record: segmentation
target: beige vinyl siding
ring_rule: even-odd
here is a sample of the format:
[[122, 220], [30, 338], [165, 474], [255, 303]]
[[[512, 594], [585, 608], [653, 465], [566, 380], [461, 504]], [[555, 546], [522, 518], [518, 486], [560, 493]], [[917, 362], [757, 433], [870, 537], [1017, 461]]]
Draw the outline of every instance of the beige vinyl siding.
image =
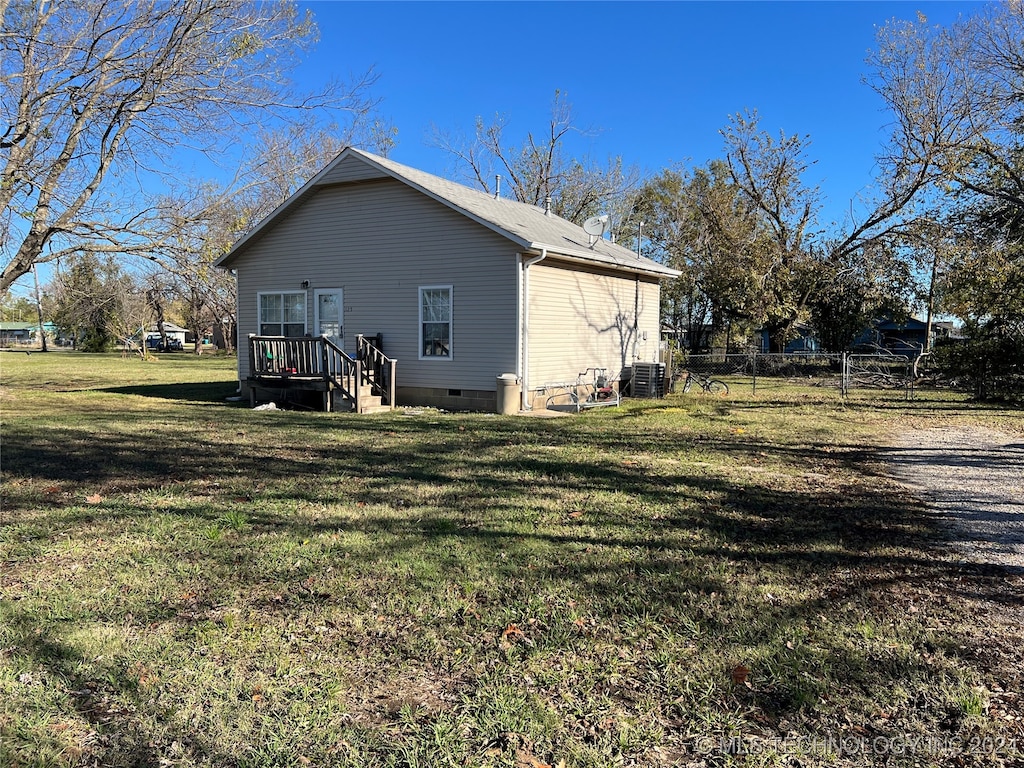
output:
[[374, 179], [387, 178], [386, 174], [366, 163], [358, 157], [348, 157], [336, 166], [320, 180], [320, 184], [328, 184], [341, 183]]
[[[257, 331], [257, 293], [264, 291], [296, 291], [308, 279], [308, 328], [313, 331], [313, 293], [316, 288], [343, 288], [345, 348], [354, 352], [356, 334], [383, 334], [385, 354], [398, 359], [399, 386], [483, 390], [494, 391], [496, 375], [516, 370], [516, 247], [505, 239], [401, 183], [391, 179], [321, 188], [248, 248], [238, 263], [239, 372], [243, 380], [248, 374], [247, 335]], [[452, 359], [418, 360], [420, 286], [452, 285]]]
[[[651, 278], [640, 278], [599, 270], [586, 270], [550, 258], [529, 267], [529, 389], [536, 389], [548, 383], [573, 381], [578, 373], [592, 367], [605, 368], [609, 377], [617, 378], [635, 361], [657, 361], [659, 329], [659, 283]], [[639, 307], [639, 333], [634, 332], [635, 306]]]

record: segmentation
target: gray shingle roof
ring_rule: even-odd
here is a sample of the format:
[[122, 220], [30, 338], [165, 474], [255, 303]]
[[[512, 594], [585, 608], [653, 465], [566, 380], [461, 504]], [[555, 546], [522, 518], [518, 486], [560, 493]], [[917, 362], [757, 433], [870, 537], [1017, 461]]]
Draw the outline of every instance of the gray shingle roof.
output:
[[497, 199], [489, 194], [350, 146], [250, 233], [244, 237], [223, 257], [217, 262], [217, 266], [228, 266], [247, 243], [312, 192], [331, 169], [346, 159], [354, 156], [385, 174], [402, 182], [516, 243], [523, 251], [538, 252], [546, 250], [549, 254], [619, 270], [669, 277], [678, 276], [679, 272], [646, 258], [638, 258], [633, 251], [604, 239], [599, 239], [591, 245], [591, 239], [581, 227], [535, 206], [503, 198]]

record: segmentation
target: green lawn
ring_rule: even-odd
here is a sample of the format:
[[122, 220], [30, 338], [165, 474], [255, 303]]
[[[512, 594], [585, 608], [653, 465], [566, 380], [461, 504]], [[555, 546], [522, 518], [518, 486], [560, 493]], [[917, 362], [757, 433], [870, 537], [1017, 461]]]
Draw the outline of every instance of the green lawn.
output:
[[944, 423], [980, 423], [1023, 435], [1021, 413], [973, 406], [954, 397], [839, 401], [831, 392], [789, 389], [715, 399], [692, 394], [551, 420], [427, 411], [369, 416], [288, 411], [258, 412], [223, 400], [236, 389], [233, 359], [168, 354], [153, 362], [111, 356], [1, 353], [2, 523], [0, 530], [0, 766], [394, 766], [925, 765], [1019, 765], [1024, 758], [1021, 575], [964, 565], [946, 552], [930, 517], [885, 475], [874, 454], [889, 433]]

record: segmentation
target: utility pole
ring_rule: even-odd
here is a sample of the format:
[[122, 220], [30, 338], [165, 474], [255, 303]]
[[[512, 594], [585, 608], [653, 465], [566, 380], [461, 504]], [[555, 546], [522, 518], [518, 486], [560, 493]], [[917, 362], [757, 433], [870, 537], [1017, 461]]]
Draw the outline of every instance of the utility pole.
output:
[[39, 329], [41, 344], [41, 352], [48, 352], [45, 330], [43, 326], [43, 316], [42, 312], [38, 276], [35, 262], [32, 267], [35, 289], [35, 296]]
[[924, 352], [929, 354], [932, 350], [932, 341], [933, 321], [935, 297], [935, 286], [936, 280], [939, 275], [938, 268], [939, 255], [937, 251], [933, 257], [927, 304], [926, 336]]

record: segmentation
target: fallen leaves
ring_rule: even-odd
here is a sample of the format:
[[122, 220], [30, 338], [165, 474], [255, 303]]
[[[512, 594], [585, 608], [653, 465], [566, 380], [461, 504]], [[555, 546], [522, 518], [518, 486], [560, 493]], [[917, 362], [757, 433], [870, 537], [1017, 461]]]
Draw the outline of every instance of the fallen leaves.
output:
[[734, 685], [747, 685], [749, 688], [749, 678], [751, 674], [751, 669], [743, 664], [738, 664], [731, 669], [731, 678]]
[[538, 759], [526, 750], [519, 748], [516, 752], [516, 768], [564, 768], [565, 764], [565, 760], [561, 760], [555, 765], [549, 764]]
[[502, 634], [502, 638], [505, 640], [525, 637], [525, 633], [514, 623], [508, 625]]
[[90, 495], [86, 497], [86, 503], [94, 505], [99, 504], [103, 502], [104, 498], [101, 494], [96, 493]]

